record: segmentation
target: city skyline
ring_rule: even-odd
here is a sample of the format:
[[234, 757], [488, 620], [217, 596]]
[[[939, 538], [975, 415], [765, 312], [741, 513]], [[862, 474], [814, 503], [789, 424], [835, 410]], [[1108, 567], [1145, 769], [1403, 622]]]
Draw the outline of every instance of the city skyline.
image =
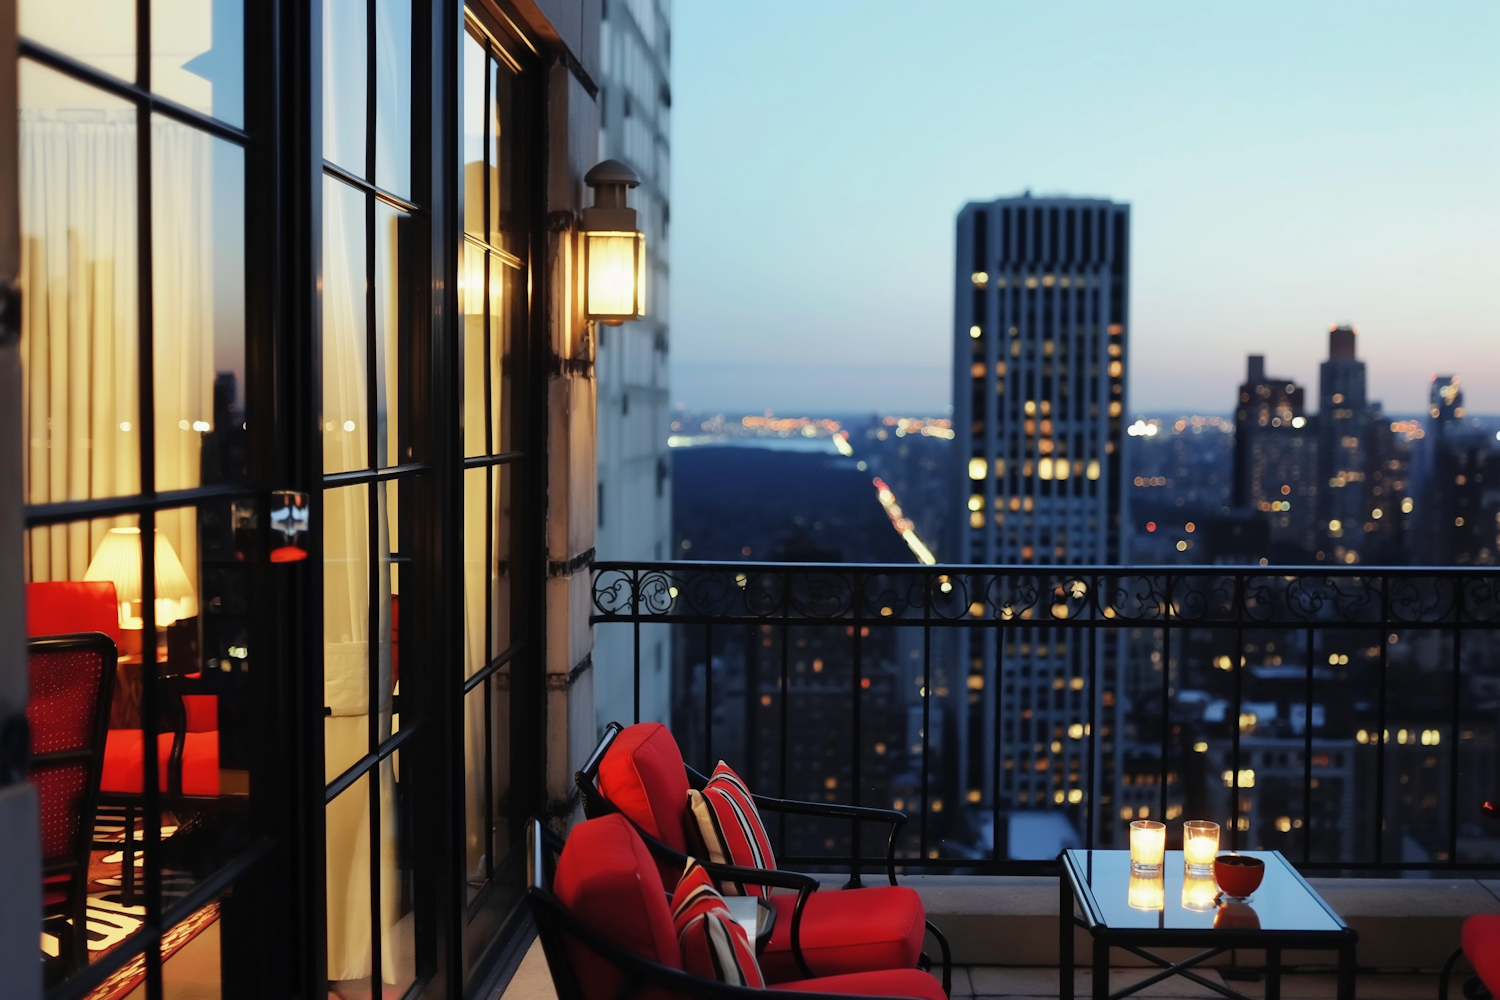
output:
[[[1297, 11], [1295, 33], [1270, 14], [1185, 7], [1020, 9], [957, 5], [930, 33], [905, 31], [902, 22], [830, 3], [800, 13], [810, 30], [794, 38], [775, 35], [734, 8], [684, 6], [678, 13], [674, 113], [683, 139], [674, 151], [673, 400], [704, 408], [928, 409], [946, 406], [952, 214], [966, 201], [1022, 193], [1108, 194], [1134, 205], [1136, 365], [1129, 391], [1137, 409], [1225, 413], [1248, 353], [1266, 353], [1298, 383], [1315, 385], [1322, 337], [1336, 323], [1356, 325], [1370, 372], [1369, 393], [1393, 413], [1420, 412], [1431, 372], [1461, 374], [1474, 412], [1500, 411], [1500, 342], [1496, 290], [1485, 278], [1500, 260], [1483, 238], [1500, 224], [1500, 198], [1485, 180], [1500, 163], [1495, 130], [1476, 130], [1500, 89], [1492, 72], [1497, 10], [1457, 6], [1416, 19], [1395, 7], [1335, 6]], [[883, 72], [879, 52], [932, 69], [920, 74]]]

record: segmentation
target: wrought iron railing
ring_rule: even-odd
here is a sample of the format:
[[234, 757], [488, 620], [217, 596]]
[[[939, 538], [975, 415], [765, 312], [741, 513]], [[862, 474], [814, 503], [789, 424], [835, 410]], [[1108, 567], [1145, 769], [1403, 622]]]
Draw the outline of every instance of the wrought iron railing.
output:
[[[901, 808], [911, 814], [900, 852], [911, 870], [1045, 871], [1058, 844], [1123, 847], [1131, 818], [1180, 819], [1209, 817], [1222, 823], [1224, 847], [1275, 847], [1307, 871], [1492, 871], [1500, 868], [1500, 829], [1486, 828], [1479, 806], [1495, 792], [1500, 699], [1500, 572], [1488, 569], [975, 567], [670, 562], [597, 564], [592, 620], [604, 630], [630, 630], [631, 703], [619, 705], [620, 722], [642, 717], [642, 633], [671, 627], [670, 703], [646, 704], [646, 712], [669, 720], [690, 762], [705, 768], [721, 756], [773, 795]], [[778, 846], [788, 863], [876, 865], [882, 852], [852, 832], [781, 828]]]

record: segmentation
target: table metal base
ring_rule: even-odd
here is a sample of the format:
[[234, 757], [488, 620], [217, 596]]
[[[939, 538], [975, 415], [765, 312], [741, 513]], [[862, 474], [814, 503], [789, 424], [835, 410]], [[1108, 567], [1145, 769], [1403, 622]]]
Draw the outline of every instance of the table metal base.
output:
[[[1197, 974], [1193, 968], [1208, 960], [1231, 950], [1231, 946], [1211, 948], [1178, 962], [1172, 962], [1137, 945], [1111, 941], [1090, 928], [1086, 922], [1073, 915], [1074, 893], [1065, 872], [1060, 878], [1059, 943], [1059, 1000], [1074, 1000], [1075, 989], [1074, 928], [1081, 927], [1092, 935], [1092, 1000], [1120, 1000], [1173, 976], [1180, 976], [1232, 1000], [1280, 1000], [1281, 947], [1258, 946], [1266, 955], [1264, 998], [1253, 998]], [[1161, 970], [1117, 992], [1109, 992], [1111, 948], [1117, 948], [1155, 964]], [[1353, 943], [1338, 949], [1337, 1000], [1355, 1000], [1355, 951]], [[1236, 945], [1235, 947], [1257, 947], [1252, 945]]]

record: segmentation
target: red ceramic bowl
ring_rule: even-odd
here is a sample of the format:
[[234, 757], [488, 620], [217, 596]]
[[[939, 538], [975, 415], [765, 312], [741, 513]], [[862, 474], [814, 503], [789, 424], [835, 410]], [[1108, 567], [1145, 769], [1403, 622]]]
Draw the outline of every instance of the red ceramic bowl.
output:
[[1265, 869], [1264, 862], [1257, 858], [1236, 854], [1229, 854], [1216, 857], [1214, 868], [1216, 883], [1226, 895], [1242, 898], [1249, 896], [1259, 887], [1264, 877]]

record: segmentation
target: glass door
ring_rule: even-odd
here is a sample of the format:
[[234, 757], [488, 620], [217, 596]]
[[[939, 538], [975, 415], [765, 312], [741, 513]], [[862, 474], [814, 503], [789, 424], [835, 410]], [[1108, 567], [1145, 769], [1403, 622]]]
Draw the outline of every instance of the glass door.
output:
[[268, 496], [257, 484], [255, 436], [273, 425], [263, 403], [270, 375], [251, 347], [265, 333], [248, 320], [247, 298], [265, 289], [265, 271], [247, 254], [256, 226], [247, 216], [246, 12], [240, 0], [156, 0], [152, 3], [25, 0], [19, 4], [20, 178], [24, 538], [31, 738], [29, 776], [42, 802], [44, 918], [39, 944], [49, 996], [227, 996], [221, 973], [232, 934], [222, 933], [238, 883], [271, 850], [263, 819], [275, 756], [258, 748], [286, 740], [276, 718], [259, 710], [259, 698], [286, 666], [277, 657], [275, 586], [287, 576], [268, 561]]

